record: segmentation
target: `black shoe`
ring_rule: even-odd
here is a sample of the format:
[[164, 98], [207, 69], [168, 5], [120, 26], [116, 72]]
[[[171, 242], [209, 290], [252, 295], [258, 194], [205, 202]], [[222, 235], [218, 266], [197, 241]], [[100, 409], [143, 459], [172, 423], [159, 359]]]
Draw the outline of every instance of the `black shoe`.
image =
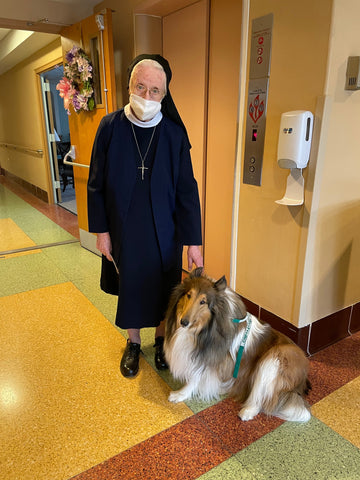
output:
[[138, 373], [139, 367], [139, 358], [141, 350], [140, 344], [135, 343], [131, 343], [128, 338], [127, 345], [123, 354], [120, 365], [120, 371], [124, 377], [134, 377]]
[[158, 336], [155, 340], [155, 345], [154, 343], [155, 351], [155, 365], [158, 370], [164, 370], [168, 369], [168, 365], [165, 359], [165, 356], [163, 348], [164, 341], [164, 337], [163, 337]]

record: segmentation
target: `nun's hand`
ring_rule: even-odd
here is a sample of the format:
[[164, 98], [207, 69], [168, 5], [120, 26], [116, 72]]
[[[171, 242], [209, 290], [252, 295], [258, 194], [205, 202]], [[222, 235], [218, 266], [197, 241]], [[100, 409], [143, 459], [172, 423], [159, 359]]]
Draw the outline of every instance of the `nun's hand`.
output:
[[98, 233], [97, 235], [96, 248], [110, 261], [112, 261], [112, 256], [111, 254], [112, 250], [112, 246], [109, 232], [105, 232], [103, 233]]
[[194, 264], [197, 267], [203, 267], [203, 258], [201, 253], [200, 246], [194, 245], [190, 245], [192, 246], [188, 246], [187, 255], [189, 272], [192, 268]]

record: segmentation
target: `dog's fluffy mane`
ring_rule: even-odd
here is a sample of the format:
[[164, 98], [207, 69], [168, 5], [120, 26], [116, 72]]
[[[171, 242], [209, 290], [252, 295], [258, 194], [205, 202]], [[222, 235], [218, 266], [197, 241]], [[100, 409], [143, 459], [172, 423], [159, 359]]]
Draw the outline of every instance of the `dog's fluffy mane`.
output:
[[[201, 362], [206, 362], [208, 366], [217, 365], [224, 357], [230, 351], [234, 336], [243, 326], [233, 322], [234, 318], [243, 319], [246, 315], [246, 308], [240, 296], [235, 292], [228, 288], [225, 276], [216, 281], [204, 274], [202, 268], [197, 268], [191, 272], [189, 276], [184, 279], [182, 283], [175, 287], [169, 302], [166, 318], [166, 337], [169, 338], [173, 336], [177, 328], [176, 308], [179, 301], [192, 287], [200, 293], [206, 294], [209, 309], [211, 313], [211, 318], [196, 335], [193, 336], [194, 347], [193, 352], [193, 358]], [[208, 354], [211, 349], [211, 355]]]

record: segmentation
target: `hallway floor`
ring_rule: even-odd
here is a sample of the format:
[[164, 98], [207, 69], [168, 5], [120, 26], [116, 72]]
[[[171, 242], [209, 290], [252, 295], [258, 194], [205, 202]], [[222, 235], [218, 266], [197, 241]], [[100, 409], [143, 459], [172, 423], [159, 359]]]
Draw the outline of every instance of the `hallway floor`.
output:
[[134, 380], [124, 379], [119, 372], [120, 358], [126, 342], [125, 333], [113, 325], [116, 299], [101, 292], [99, 285], [100, 258], [79, 246], [75, 216], [60, 207], [46, 205], [0, 176], [0, 445], [0, 478], [6, 480], [133, 480], [239, 479], [252, 480], [358, 480], [360, 476], [360, 331], [311, 357], [310, 377], [313, 387], [309, 400], [312, 406], [312, 419], [306, 424], [286, 422], [260, 414], [253, 421], [243, 422], [236, 416], [240, 406], [229, 398], [210, 405], [194, 401], [174, 405], [167, 401], [170, 390], [179, 387], [168, 372], [159, 373], [153, 365], [153, 329], [148, 329], [142, 336], [141, 372]]

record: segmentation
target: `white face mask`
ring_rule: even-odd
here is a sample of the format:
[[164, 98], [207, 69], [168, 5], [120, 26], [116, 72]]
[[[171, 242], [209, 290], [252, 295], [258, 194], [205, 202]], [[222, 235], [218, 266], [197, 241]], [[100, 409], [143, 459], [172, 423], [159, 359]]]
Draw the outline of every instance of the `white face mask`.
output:
[[156, 114], [160, 112], [161, 108], [161, 102], [154, 101], [152, 100], [148, 100], [134, 94], [130, 94], [130, 105], [137, 118], [142, 121], [146, 121], [150, 120], [155, 117]]

